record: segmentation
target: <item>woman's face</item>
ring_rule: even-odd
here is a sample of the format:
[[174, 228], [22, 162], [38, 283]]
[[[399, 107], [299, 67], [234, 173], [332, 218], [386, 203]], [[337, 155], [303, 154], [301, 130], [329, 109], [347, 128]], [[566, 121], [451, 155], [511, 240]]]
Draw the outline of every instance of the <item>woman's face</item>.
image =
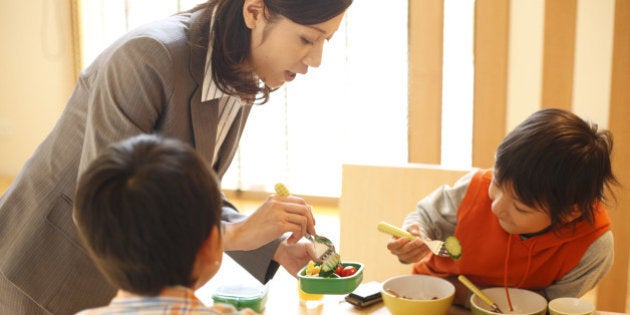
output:
[[529, 207], [523, 204], [515, 195], [511, 185], [498, 185], [493, 177], [493, 179], [488, 191], [489, 197], [492, 201], [492, 211], [497, 217], [502, 228], [507, 232], [513, 234], [530, 234], [539, 232], [545, 229], [551, 225], [551, 217], [542, 209]]
[[294, 79], [297, 74], [306, 74], [309, 67], [318, 67], [321, 62], [324, 43], [332, 38], [333, 34], [337, 31], [343, 17], [343, 13], [323, 23], [311, 25], [303, 25], [295, 23], [287, 18], [281, 16], [271, 24], [261, 15], [256, 21], [256, 25], [251, 31], [251, 51], [248, 63], [259, 78], [268, 86], [272, 88], [277, 88]]

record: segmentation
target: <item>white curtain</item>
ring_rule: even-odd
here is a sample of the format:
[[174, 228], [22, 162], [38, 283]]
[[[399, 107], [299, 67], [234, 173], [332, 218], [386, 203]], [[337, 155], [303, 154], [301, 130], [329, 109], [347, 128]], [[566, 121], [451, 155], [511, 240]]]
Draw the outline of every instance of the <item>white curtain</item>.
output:
[[[276, 181], [283, 181], [297, 194], [337, 197], [341, 194], [341, 163], [400, 163], [405, 161], [407, 154], [407, 12], [407, 1], [389, 1], [384, 9], [382, 1], [357, 1], [350, 8], [339, 30], [325, 48], [322, 65], [273, 93], [269, 103], [255, 107], [251, 114], [238, 154], [223, 181], [223, 188], [251, 191], [271, 191]], [[179, 10], [190, 8], [198, 1], [170, 0], [84, 0], [82, 4], [84, 59], [86, 66], [105, 47], [128, 30], [151, 20], [171, 15]]]
[[276, 181], [284, 182], [297, 194], [339, 197], [341, 189], [341, 167], [343, 163], [393, 164], [404, 163], [407, 157], [407, 4], [404, 0], [388, 2], [385, 10], [381, 1], [354, 1], [338, 31], [324, 49], [323, 61], [320, 68], [310, 69], [306, 76], [300, 76], [273, 94], [269, 103], [253, 108], [238, 154], [223, 182], [223, 188], [244, 190], [271, 191]]

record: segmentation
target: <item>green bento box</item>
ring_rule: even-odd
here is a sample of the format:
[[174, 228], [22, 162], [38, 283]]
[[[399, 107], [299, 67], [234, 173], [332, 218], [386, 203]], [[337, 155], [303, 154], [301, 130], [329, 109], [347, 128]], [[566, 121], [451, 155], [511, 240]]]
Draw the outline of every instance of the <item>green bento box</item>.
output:
[[342, 266], [354, 266], [357, 270], [353, 275], [345, 277], [336, 277], [326, 278], [311, 276], [306, 276], [306, 266], [298, 272], [298, 278], [302, 292], [313, 294], [336, 294], [338, 295], [350, 293], [356, 289], [363, 279], [363, 272], [364, 266], [362, 263], [354, 262], [341, 262]]

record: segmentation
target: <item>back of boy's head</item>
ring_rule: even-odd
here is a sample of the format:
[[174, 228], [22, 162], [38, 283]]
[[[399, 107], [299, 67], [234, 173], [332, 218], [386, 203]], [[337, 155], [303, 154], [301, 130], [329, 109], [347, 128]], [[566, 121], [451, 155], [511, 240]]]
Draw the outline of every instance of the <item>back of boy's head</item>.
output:
[[588, 222], [592, 222], [598, 201], [604, 201], [605, 188], [616, 182], [611, 167], [611, 153], [613, 145], [612, 134], [608, 131], [597, 131], [597, 125], [587, 122], [571, 112], [559, 109], [544, 109], [536, 112], [530, 116], [507, 135], [497, 149], [495, 161], [495, 181], [500, 184], [510, 184], [519, 200], [529, 206], [537, 206], [549, 212], [553, 229], [563, 226], [574, 210], [578, 210]]
[[196, 282], [191, 276], [196, 255], [203, 243], [209, 236], [213, 225], [220, 229], [220, 211], [222, 200], [216, 177], [196, 152], [188, 145], [176, 140], [147, 135], [134, 137], [111, 146], [94, 160], [80, 177], [76, 194], [74, 215], [81, 236], [96, 264], [114, 286], [140, 295], [157, 295], [164, 287], [180, 285], [190, 287]]

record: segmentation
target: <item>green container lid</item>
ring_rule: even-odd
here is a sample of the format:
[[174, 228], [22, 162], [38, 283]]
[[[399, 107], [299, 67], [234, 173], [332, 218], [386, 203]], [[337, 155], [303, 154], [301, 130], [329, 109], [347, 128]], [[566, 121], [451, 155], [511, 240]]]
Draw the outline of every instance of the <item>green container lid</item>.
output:
[[216, 303], [223, 303], [232, 305], [238, 310], [249, 308], [258, 313], [262, 312], [264, 310], [267, 299], [267, 295], [268, 289], [266, 285], [238, 284], [232, 284], [228, 285], [223, 285], [218, 288], [212, 296], [213, 301]]

